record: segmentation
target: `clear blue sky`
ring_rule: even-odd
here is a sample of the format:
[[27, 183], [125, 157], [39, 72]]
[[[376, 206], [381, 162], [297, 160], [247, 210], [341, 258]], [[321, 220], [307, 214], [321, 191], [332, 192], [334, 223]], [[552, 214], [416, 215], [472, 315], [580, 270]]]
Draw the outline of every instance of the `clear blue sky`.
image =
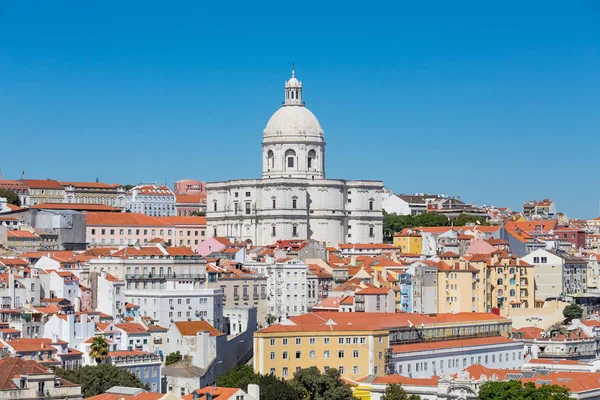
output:
[[327, 176], [331, 178], [380, 179], [395, 192], [436, 192], [459, 196], [466, 201], [518, 208], [524, 200], [548, 196], [571, 217], [597, 217], [600, 197], [599, 173], [600, 95], [600, 3], [596, 1], [510, 1], [490, 4], [479, 1], [379, 2], [269, 1], [249, 2], [161, 2], [147, 1], [91, 2], [71, 1], [29, 2], [0, 0], [0, 166], [5, 178], [18, 178], [24, 169], [27, 177], [134, 183], [142, 181], [173, 182], [184, 177], [211, 180], [259, 177], [261, 165], [261, 137], [264, 126], [283, 99], [283, 84], [290, 74], [290, 62], [295, 59], [297, 75], [304, 83], [304, 99], [324, 127], [327, 143]]

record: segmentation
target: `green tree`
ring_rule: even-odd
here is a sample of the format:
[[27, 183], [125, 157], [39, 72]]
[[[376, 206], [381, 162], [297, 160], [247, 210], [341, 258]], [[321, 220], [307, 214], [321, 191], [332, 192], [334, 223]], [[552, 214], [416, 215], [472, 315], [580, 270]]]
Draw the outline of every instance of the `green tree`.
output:
[[563, 315], [567, 321], [570, 321], [574, 319], [581, 319], [583, 315], [583, 309], [579, 306], [575, 304], [568, 304], [563, 310]]
[[12, 204], [17, 206], [21, 206], [21, 202], [19, 196], [14, 191], [5, 189], [0, 189], [0, 197], [6, 198], [7, 199], [7, 203]]
[[81, 385], [83, 394], [85, 398], [104, 393], [107, 390], [114, 386], [120, 386], [141, 388], [149, 390], [148, 385], [143, 384], [140, 380], [126, 370], [110, 365], [105, 364], [96, 366], [86, 366], [82, 368], [74, 370], [66, 370], [57, 368], [54, 373], [70, 382]]
[[239, 366], [234, 366], [227, 374], [219, 376], [216, 381], [216, 385], [222, 387], [237, 387], [245, 391], [247, 390], [247, 386], [252, 383], [256, 383], [259, 378], [259, 375], [255, 374], [252, 367], [248, 365], [243, 365]]
[[482, 385], [479, 390], [479, 400], [565, 400], [569, 399], [569, 390], [564, 387], [556, 385], [543, 385], [537, 388], [534, 383], [529, 382], [524, 385], [519, 381], [514, 381], [494, 382], [487, 382]]
[[413, 394], [409, 396], [401, 386], [397, 384], [390, 384], [386, 386], [386, 389], [381, 399], [384, 400], [421, 400], [420, 396]]
[[463, 213], [454, 218], [450, 220], [455, 226], [464, 226], [470, 224], [478, 224], [482, 226], [486, 226], [491, 225], [487, 221], [485, 217], [479, 217]]
[[406, 228], [410, 228], [414, 226], [413, 216], [409, 215], [400, 215], [393, 213], [388, 213], [384, 211], [383, 214], [384, 215], [383, 228], [384, 239], [388, 241], [392, 240], [394, 234], [401, 231]]
[[226, 387], [237, 387], [246, 390], [249, 384], [258, 384], [260, 388], [260, 400], [297, 400], [300, 398], [299, 394], [290, 384], [290, 383], [271, 374], [267, 375], [256, 374], [250, 366], [244, 365], [234, 367], [226, 374], [219, 377], [216, 382], [217, 386]]
[[191, 216], [202, 216], [202, 217], [206, 216], [206, 212], [204, 211], [193, 211], [191, 214]]
[[128, 191], [135, 187], [137, 185], [132, 185], [129, 184], [125, 185], [121, 185], [122, 188], [126, 191]]
[[450, 225], [449, 219], [445, 216], [437, 213], [431, 212], [427, 212], [415, 216], [413, 219], [414, 223], [414, 226], [430, 227], [435, 226], [446, 226]]
[[97, 364], [101, 364], [105, 360], [108, 355], [108, 351], [109, 349], [105, 339], [101, 336], [94, 336], [93, 340], [90, 346], [89, 354], [91, 358], [95, 360]]
[[286, 381], [277, 377], [272, 374], [267, 375], [257, 375], [258, 377], [257, 381], [252, 383], [259, 384], [260, 390], [260, 400], [298, 400], [300, 397], [297, 391]]
[[178, 351], [168, 354], [165, 360], [165, 365], [167, 366], [175, 363], [182, 360], [182, 356], [180, 352]]
[[341, 380], [340, 372], [334, 368], [329, 369], [322, 375], [318, 368], [313, 366], [309, 368], [301, 369], [295, 372], [290, 384], [299, 394], [301, 399], [310, 400], [349, 400], [353, 399], [351, 388]]

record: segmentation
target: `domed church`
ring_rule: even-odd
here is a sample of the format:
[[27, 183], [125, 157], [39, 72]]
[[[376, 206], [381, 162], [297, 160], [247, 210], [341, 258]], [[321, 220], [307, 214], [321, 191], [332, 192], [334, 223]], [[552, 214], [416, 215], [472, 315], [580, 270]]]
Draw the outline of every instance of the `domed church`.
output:
[[263, 131], [262, 150], [262, 179], [244, 179], [207, 183], [207, 235], [230, 237], [256, 245], [268, 245], [278, 240], [311, 239], [330, 245], [349, 243], [382, 243], [382, 209], [383, 181], [325, 179], [325, 148], [324, 133], [317, 118], [305, 105], [303, 98], [303, 87], [292, 69], [292, 76], [285, 84], [285, 95], [282, 107], [273, 114]]

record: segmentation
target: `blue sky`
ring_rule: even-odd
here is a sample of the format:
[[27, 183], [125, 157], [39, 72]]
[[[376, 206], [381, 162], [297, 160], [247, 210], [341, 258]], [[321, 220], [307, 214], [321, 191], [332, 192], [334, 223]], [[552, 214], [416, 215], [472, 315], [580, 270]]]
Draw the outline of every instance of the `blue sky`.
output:
[[283, 84], [290, 74], [290, 62], [295, 59], [297, 76], [304, 82], [304, 100], [321, 122], [327, 141], [327, 176], [331, 178], [380, 179], [395, 192], [436, 192], [460, 196], [465, 201], [517, 208], [527, 199], [549, 197], [571, 217], [597, 217], [600, 198], [598, 150], [600, 128], [600, 2], [574, 1], [438, 2], [181, 2], [169, 3], [149, 1], [105, 2], [54, 1], [36, 3], [0, 0], [0, 166], [5, 178], [18, 178], [24, 169], [27, 177], [131, 183], [153, 181], [171, 184], [178, 179], [220, 180], [260, 176], [262, 130], [283, 99]]

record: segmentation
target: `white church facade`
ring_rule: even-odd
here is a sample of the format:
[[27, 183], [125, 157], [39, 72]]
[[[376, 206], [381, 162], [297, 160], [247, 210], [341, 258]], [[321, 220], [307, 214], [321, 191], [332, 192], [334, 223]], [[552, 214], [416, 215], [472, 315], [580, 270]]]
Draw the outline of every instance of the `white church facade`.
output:
[[285, 99], [281, 108], [273, 114], [263, 133], [262, 179], [247, 179], [207, 183], [207, 235], [232, 237], [239, 241], [246, 241], [255, 245], [273, 244], [277, 239], [312, 239], [330, 245], [345, 243], [381, 243], [383, 218], [382, 209], [383, 181], [325, 179], [325, 148], [324, 133], [317, 118], [306, 108], [302, 99], [302, 83], [296, 79], [292, 70], [292, 77], [285, 85]]

